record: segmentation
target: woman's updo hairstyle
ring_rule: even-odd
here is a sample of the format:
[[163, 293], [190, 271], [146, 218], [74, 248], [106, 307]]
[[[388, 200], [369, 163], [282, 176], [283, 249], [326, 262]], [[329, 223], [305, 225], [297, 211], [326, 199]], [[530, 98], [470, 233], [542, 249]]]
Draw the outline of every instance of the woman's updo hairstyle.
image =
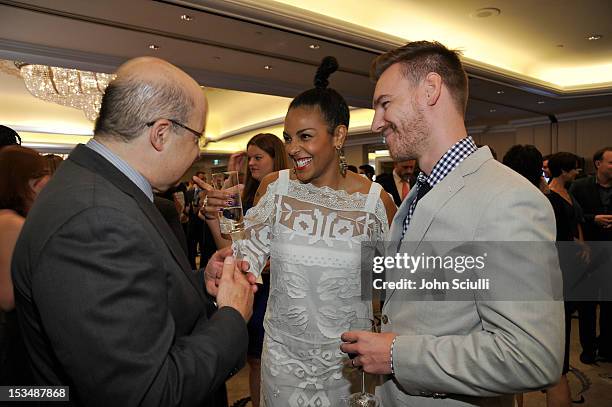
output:
[[299, 107], [318, 107], [321, 112], [328, 127], [328, 132], [332, 134], [338, 125], [345, 125], [348, 129], [350, 116], [348, 105], [342, 96], [332, 88], [328, 88], [329, 83], [328, 79], [331, 74], [337, 70], [339, 66], [336, 58], [327, 55], [322, 61], [315, 75], [314, 82], [315, 87], [300, 94], [290, 103], [289, 110]]

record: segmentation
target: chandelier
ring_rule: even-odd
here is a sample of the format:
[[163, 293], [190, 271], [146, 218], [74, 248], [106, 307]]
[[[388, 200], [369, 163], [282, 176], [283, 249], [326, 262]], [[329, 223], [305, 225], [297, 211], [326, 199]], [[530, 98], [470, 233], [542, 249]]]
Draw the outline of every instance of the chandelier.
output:
[[82, 110], [87, 118], [92, 121], [96, 119], [99, 113], [103, 94], [110, 81], [114, 79], [116, 75], [64, 68], [15, 62], [20, 71], [22, 77], [29, 92], [34, 96], [43, 100]]

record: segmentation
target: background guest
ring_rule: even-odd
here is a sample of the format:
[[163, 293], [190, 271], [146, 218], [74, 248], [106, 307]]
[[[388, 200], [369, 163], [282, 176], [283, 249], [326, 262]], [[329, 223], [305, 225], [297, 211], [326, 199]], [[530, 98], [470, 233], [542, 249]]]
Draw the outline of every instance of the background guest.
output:
[[[569, 191], [580, 205], [584, 213], [584, 233], [586, 241], [612, 242], [612, 147], [604, 147], [596, 152], [593, 157], [593, 161], [596, 171], [594, 176], [585, 177], [575, 181], [571, 186]], [[582, 363], [594, 363], [597, 355], [606, 361], [612, 361], [612, 303], [604, 300], [600, 305], [600, 313], [599, 320], [600, 336], [596, 341], [596, 302], [582, 303], [585, 308], [579, 317], [587, 327], [588, 332], [581, 341], [585, 340], [581, 357]], [[593, 254], [593, 268], [601, 268], [602, 262], [609, 261], [610, 252], [595, 250]]]
[[[583, 220], [581, 209], [564, 187], [565, 183], [573, 180], [577, 174], [578, 159], [575, 155], [568, 153], [559, 153], [551, 156], [550, 167], [553, 174], [558, 174], [552, 180], [551, 185], [549, 189], [541, 172], [542, 155], [534, 145], [515, 145], [503, 156], [503, 163], [526, 178], [547, 196], [553, 208], [555, 215], [557, 241], [582, 241], [582, 230], [580, 225]], [[558, 383], [546, 390], [548, 407], [570, 407], [572, 401], [567, 376], [570, 368], [569, 364], [571, 325], [571, 316], [578, 307], [580, 303], [565, 301], [565, 347], [562, 374]], [[562, 267], [573, 262], [561, 261]], [[563, 272], [570, 272], [568, 269]]]
[[10, 128], [6, 126], [0, 125], [0, 148], [5, 146], [17, 144], [21, 145], [21, 139], [17, 132]]
[[[288, 168], [287, 157], [283, 142], [273, 134], [267, 133], [259, 133], [249, 140], [246, 153], [247, 163], [246, 179], [242, 195], [243, 209], [245, 213], [253, 206], [255, 196], [261, 181], [268, 174]], [[253, 308], [253, 315], [247, 326], [249, 334], [249, 343], [247, 355], [247, 360], [250, 369], [249, 378], [249, 384], [252, 403], [254, 407], [259, 407], [261, 372], [261, 358], [264, 336], [263, 321], [267, 305], [270, 283], [269, 264], [262, 274], [262, 282], [259, 286], [255, 296]], [[221, 234], [219, 228], [219, 220], [216, 212], [219, 208], [224, 206], [224, 195], [216, 191], [209, 191], [207, 197], [208, 214], [205, 215], [207, 223], [214, 236], [218, 248], [230, 246], [232, 240], [225, 239]], [[242, 166], [242, 159], [245, 153], [236, 153], [230, 159], [229, 170]]]
[[362, 164], [364, 165], [359, 166], [359, 174], [364, 174], [370, 181], [374, 181], [375, 172], [374, 168], [370, 165], [366, 164]]
[[53, 175], [63, 161], [63, 159], [61, 156], [54, 154], [47, 154], [43, 156], [46, 162], [48, 170], [50, 175]]
[[416, 181], [416, 174], [418, 174], [416, 160], [407, 160], [403, 161], [397, 161], [393, 163], [393, 170], [392, 175], [386, 174], [381, 174], [376, 177], [376, 182], [380, 183], [387, 192], [391, 194], [396, 205], [399, 207]]
[[27, 214], [35, 198], [46, 184], [49, 178], [45, 159], [35, 151], [18, 145], [4, 147], [0, 152], [0, 220], [0, 317], [1, 321], [0, 342], [0, 385], [17, 384], [32, 384], [25, 350], [18, 328], [16, 318], [13, 284], [10, 272], [10, 267], [14, 248]]

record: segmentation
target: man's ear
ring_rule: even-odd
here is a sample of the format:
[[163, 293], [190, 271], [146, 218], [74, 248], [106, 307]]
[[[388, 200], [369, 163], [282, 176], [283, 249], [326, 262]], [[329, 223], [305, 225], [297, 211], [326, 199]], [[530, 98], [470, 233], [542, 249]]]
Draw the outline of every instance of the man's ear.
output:
[[334, 146], [337, 148], [344, 146], [346, 139], [348, 131], [347, 127], [344, 125], [339, 125], [335, 128], [333, 137], [334, 139]]
[[421, 84], [423, 87], [424, 96], [423, 94], [424, 101], [427, 106], [432, 106], [436, 104], [441, 94], [442, 86], [442, 79], [440, 75], [434, 72], [429, 72], [423, 80]]
[[149, 140], [151, 144], [156, 150], [161, 152], [164, 148], [165, 144], [167, 144], [170, 134], [172, 123], [164, 119], [160, 119], [155, 122], [149, 129], [148, 134]]

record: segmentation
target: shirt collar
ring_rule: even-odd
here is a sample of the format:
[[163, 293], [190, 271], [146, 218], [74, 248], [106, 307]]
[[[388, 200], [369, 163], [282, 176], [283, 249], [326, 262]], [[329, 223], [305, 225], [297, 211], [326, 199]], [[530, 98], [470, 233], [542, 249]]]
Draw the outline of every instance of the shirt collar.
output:
[[102, 156], [113, 165], [134, 183], [148, 198], [153, 203], [154, 197], [152, 187], [145, 177], [137, 171], [107, 147], [96, 140], [92, 138], [85, 145]]
[[422, 172], [419, 173], [417, 180], [422, 183], [427, 182], [432, 188], [441, 181], [452, 171], [466, 158], [472, 154], [478, 149], [471, 136], [467, 136], [456, 143], [445, 153], [433, 167], [431, 172], [428, 176]]

